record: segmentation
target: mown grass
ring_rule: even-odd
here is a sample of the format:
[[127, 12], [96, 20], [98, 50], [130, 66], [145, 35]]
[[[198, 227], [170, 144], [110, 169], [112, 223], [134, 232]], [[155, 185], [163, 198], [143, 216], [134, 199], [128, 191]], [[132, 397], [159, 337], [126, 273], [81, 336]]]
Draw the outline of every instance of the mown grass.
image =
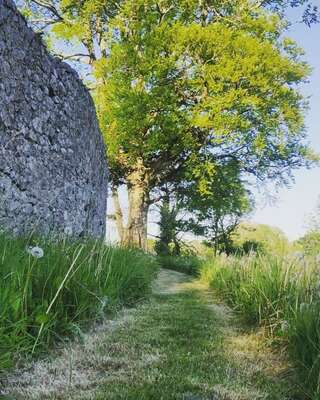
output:
[[[73, 242], [65, 240], [30, 238], [12, 238], [1, 232], [0, 237], [0, 372], [14, 366], [21, 359], [44, 352], [54, 343], [67, 335], [74, 335], [80, 329], [101, 318], [109, 311], [120, 305], [132, 304], [145, 297], [150, 293], [151, 282], [156, 270], [154, 259], [138, 251], [109, 247], [98, 241], [85, 241]], [[27, 252], [28, 246], [37, 246], [44, 250], [44, 256], [38, 259]]]
[[[110, 373], [106, 371], [108, 377], [96, 396], [96, 400], [110, 399], [125, 400], [172, 400], [183, 399], [187, 400], [214, 399], [254, 399], [263, 398], [277, 400], [289, 399], [293, 389], [290, 383], [250, 367], [244, 359], [239, 365], [238, 356], [230, 355], [225, 342], [226, 334], [223, 322], [208, 305], [207, 301], [199, 290], [189, 290], [188, 292], [167, 296], [158, 296], [137, 311], [134, 319], [110, 336], [101, 348], [104, 354], [115, 356], [121, 366], [118, 370]], [[78, 398], [89, 398], [84, 395]]]
[[201, 272], [201, 279], [209, 283], [211, 287], [217, 291], [227, 303], [240, 312], [250, 324], [264, 326], [271, 337], [276, 338], [286, 345], [301, 374], [301, 386], [308, 397], [315, 399], [320, 399], [320, 295], [318, 286], [319, 276], [319, 270], [311, 263], [269, 256], [250, 256], [248, 257], [217, 257], [206, 262], [203, 266]]

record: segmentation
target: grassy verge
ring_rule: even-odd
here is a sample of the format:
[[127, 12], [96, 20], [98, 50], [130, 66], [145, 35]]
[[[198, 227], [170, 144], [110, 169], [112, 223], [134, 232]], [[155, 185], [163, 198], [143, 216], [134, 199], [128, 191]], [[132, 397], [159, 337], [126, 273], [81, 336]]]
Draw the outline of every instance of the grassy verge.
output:
[[318, 286], [318, 278], [319, 272], [314, 264], [301, 263], [287, 259], [278, 259], [274, 257], [218, 257], [205, 263], [202, 268], [201, 275], [202, 280], [210, 284], [222, 297], [230, 305], [244, 316], [249, 323], [266, 327], [269, 334], [287, 346], [302, 375], [302, 385], [306, 393], [310, 398], [319, 399], [320, 393], [320, 300]]
[[15, 365], [19, 359], [41, 353], [62, 337], [76, 333], [80, 327], [88, 326], [89, 322], [102, 318], [106, 311], [123, 304], [132, 304], [148, 295], [156, 267], [152, 258], [138, 251], [107, 247], [102, 242], [69, 242], [27, 238], [14, 239], [0, 233], [0, 372]]

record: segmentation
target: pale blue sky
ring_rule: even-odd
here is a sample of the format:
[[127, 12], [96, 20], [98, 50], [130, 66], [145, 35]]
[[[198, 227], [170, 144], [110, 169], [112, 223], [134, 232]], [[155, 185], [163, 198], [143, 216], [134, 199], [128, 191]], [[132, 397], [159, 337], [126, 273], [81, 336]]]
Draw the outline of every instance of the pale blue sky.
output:
[[[306, 230], [306, 219], [316, 206], [317, 200], [320, 195], [320, 166], [311, 170], [302, 169], [294, 173], [295, 183], [289, 188], [284, 188], [279, 191], [277, 197], [276, 204], [264, 206], [265, 202], [262, 195], [258, 195], [257, 210], [252, 215], [251, 220], [259, 223], [263, 223], [279, 227], [283, 230], [290, 239], [295, 239], [302, 235]], [[287, 35], [295, 39], [302, 48], [304, 48], [306, 53], [305, 58], [313, 68], [313, 72], [309, 83], [303, 88], [303, 92], [310, 97], [310, 110], [306, 119], [308, 139], [313, 149], [320, 153], [320, 133], [319, 129], [320, 115], [320, 25], [315, 25], [310, 28], [302, 24], [294, 23]], [[298, 21], [298, 13], [292, 12], [291, 17], [293, 21]]]

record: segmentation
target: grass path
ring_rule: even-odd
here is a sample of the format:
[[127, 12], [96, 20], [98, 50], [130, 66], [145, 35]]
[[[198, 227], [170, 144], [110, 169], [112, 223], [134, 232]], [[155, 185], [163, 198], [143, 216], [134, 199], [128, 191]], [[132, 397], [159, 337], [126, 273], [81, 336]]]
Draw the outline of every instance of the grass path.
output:
[[6, 379], [6, 392], [14, 399], [74, 399], [111, 400], [115, 399], [142, 400], [217, 400], [300, 399], [294, 392], [294, 387], [288, 376], [288, 366], [282, 356], [274, 353], [266, 346], [257, 333], [245, 332], [226, 307], [212, 302], [213, 294], [198, 282], [180, 273], [162, 270], [154, 286], [154, 293], [151, 300], [131, 310], [126, 310], [114, 321], [107, 322], [94, 331], [84, 336], [82, 342], [72, 344], [64, 349], [52, 360], [39, 361], [26, 370], [17, 372]]

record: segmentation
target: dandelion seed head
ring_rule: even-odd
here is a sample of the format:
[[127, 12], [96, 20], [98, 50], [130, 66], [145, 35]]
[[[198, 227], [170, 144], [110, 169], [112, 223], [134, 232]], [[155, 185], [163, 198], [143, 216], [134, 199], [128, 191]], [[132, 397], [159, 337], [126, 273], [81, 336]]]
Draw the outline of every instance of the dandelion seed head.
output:
[[42, 258], [44, 256], [44, 252], [43, 249], [37, 246], [33, 247], [32, 246], [28, 246], [26, 249], [27, 253], [28, 253], [32, 256], [36, 258]]

